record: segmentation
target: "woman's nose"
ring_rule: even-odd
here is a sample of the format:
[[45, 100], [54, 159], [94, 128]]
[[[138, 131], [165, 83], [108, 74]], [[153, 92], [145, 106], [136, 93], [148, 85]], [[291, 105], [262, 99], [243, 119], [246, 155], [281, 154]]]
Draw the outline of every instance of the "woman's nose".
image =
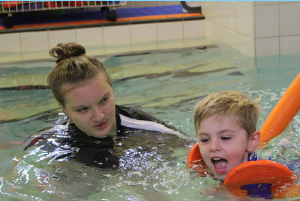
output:
[[102, 109], [98, 107], [94, 109], [93, 118], [94, 121], [102, 121], [104, 117], [104, 114], [102, 110], [100, 110]]

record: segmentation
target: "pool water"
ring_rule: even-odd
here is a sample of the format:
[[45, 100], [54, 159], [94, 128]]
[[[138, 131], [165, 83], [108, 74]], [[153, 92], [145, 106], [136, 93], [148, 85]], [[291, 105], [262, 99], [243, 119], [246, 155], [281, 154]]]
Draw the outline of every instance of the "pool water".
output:
[[[61, 110], [58, 106], [50, 90], [45, 88], [46, 84], [46, 78], [56, 63], [42, 62], [24, 66], [12, 65], [8, 68], [0, 65], [0, 133], [1, 137], [0, 146], [0, 200], [107, 200], [116, 201], [120, 200], [143, 201], [162, 200], [166, 201], [193, 200], [235, 200], [226, 190], [217, 190], [220, 183], [210, 178], [201, 178], [191, 170], [187, 170], [185, 162], [190, 149], [195, 142], [195, 134], [193, 122], [193, 108], [196, 103], [211, 92], [226, 90], [236, 90], [244, 93], [254, 98], [262, 97], [261, 105], [263, 109], [260, 117], [258, 126], [260, 127], [286, 89], [299, 72], [300, 66], [299, 55], [290, 56], [254, 58], [245, 56], [223, 44], [218, 44], [210, 46], [160, 52], [152, 52], [135, 55], [122, 55], [110, 57], [99, 57], [111, 76], [117, 104], [136, 107], [150, 113], [174, 126], [188, 135], [192, 140], [184, 141], [168, 136], [160, 136], [150, 133], [144, 136], [134, 136], [129, 138], [117, 139], [116, 152], [120, 153], [120, 164], [118, 168], [103, 169], [86, 166], [80, 163], [53, 160], [45, 151], [38, 149], [23, 151], [22, 142], [32, 134], [53, 126], [61, 116]], [[295, 174], [299, 176], [300, 154], [299, 140], [300, 128], [300, 118], [299, 111], [289, 126], [280, 136], [272, 140], [270, 144], [258, 150], [260, 157], [279, 162], [291, 168]], [[25, 90], [20, 90], [23, 85], [33, 86]]]

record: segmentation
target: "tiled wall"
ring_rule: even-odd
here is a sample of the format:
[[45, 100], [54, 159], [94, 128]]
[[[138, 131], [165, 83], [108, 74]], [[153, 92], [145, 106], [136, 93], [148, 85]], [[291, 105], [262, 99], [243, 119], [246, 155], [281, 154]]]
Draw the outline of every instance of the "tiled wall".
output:
[[[150, 50], [156, 50], [172, 48], [206, 45], [213, 42], [204, 39], [203, 35], [208, 39], [220, 41], [238, 50], [243, 54], [255, 57], [274, 55], [300, 54], [300, 23], [298, 22], [300, 17], [300, 2], [276, 1], [226, 1], [202, 1], [202, 10], [206, 20], [181, 21], [177, 22], [164, 22], [143, 24], [112, 26], [64, 30], [0, 34], [0, 63], [16, 61], [24, 61], [36, 59], [49, 59], [48, 50], [60, 42], [76, 42], [85, 46], [89, 55], [101, 55]], [[136, 2], [129, 2], [133, 5], [126, 5], [131, 7], [146, 6], [142, 3]], [[159, 2], [148, 2], [148, 6], [155, 6]], [[177, 2], [160, 2], [160, 4], [173, 4]]]
[[58, 43], [73, 42], [79, 43], [85, 47], [89, 55], [106, 55], [149, 50], [155, 50], [175, 48], [184, 48], [194, 46], [206, 45], [208, 43], [204, 39], [204, 20], [194, 20], [190, 21], [162, 22], [144, 24], [109, 26], [61, 30], [57, 30], [33, 32], [10, 33], [6, 34], [0, 34], [0, 63], [3, 63], [15, 61], [24, 61], [40, 59], [49, 59], [48, 52], [50, 48], [55, 47]]
[[225, 43], [234, 48], [247, 55], [257, 57], [275, 55], [300, 54], [300, 25], [299, 21], [300, 15], [300, 2], [294, 1], [223, 1], [219, 2], [215, 1], [203, 1], [202, 10], [205, 17], [205, 24], [206, 36]]

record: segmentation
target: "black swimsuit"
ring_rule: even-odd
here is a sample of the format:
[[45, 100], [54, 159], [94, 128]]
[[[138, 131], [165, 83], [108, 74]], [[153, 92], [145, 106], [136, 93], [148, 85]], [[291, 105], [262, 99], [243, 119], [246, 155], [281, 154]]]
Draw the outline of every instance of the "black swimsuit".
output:
[[158, 146], [160, 141], [168, 141], [179, 146], [184, 146], [184, 144], [189, 138], [174, 128], [161, 121], [149, 114], [138, 109], [116, 105], [116, 112], [117, 132], [117, 136], [109, 136], [102, 138], [96, 138], [88, 135], [77, 128], [75, 124], [65, 125], [58, 125], [40, 134], [34, 135], [28, 140], [28, 144], [25, 148], [25, 150], [34, 145], [34, 147], [39, 147], [57, 160], [69, 161], [70, 160], [75, 160], [90, 166], [95, 166], [103, 168], [114, 167], [118, 167], [119, 163], [119, 156], [123, 154], [123, 150], [144, 145], [151, 146]]

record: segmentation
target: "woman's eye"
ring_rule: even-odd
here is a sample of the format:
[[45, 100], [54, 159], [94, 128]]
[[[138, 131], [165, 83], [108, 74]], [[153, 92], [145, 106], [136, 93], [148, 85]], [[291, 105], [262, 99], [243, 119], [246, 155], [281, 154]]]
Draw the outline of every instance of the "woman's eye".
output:
[[104, 98], [100, 101], [100, 104], [104, 104], [108, 101], [108, 97]]
[[75, 111], [79, 112], [83, 112], [87, 111], [88, 108], [80, 108]]

